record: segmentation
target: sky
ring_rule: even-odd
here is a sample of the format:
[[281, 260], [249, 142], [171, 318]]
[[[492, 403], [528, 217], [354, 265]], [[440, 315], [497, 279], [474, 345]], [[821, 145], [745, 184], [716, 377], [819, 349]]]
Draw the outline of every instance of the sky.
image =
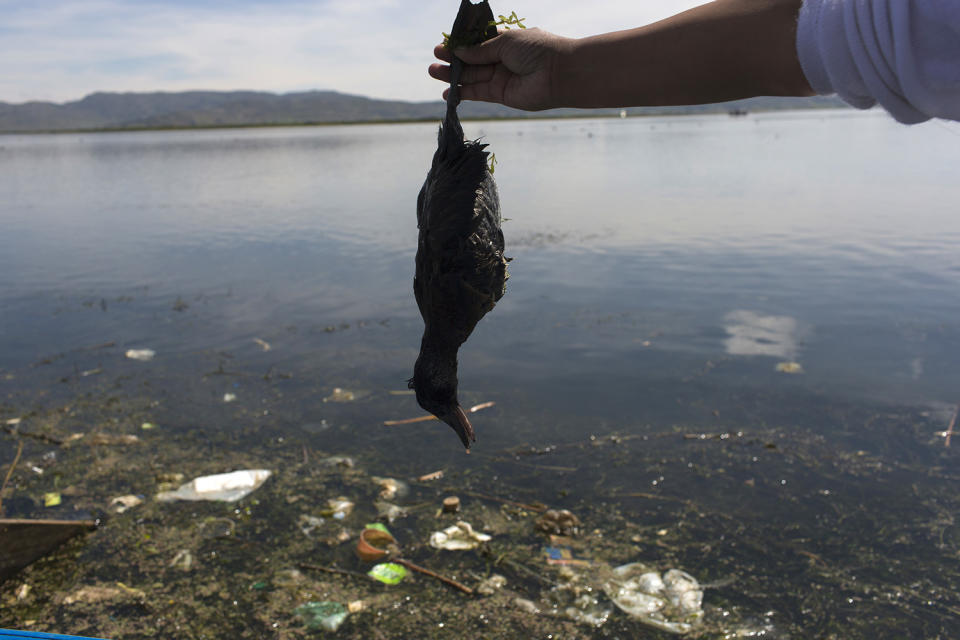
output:
[[[432, 48], [450, 28], [459, 0], [191, 0], [0, 0], [0, 102], [20, 103], [33, 100], [69, 102], [96, 91], [178, 91], [196, 89], [226, 90], [245, 89], [283, 92], [325, 89], [380, 98], [419, 101], [439, 99], [443, 87], [426, 75], [426, 67], [433, 61]], [[493, 0], [494, 13], [518, 12], [527, 25], [574, 37], [640, 26], [703, 3], [699, 0]]]

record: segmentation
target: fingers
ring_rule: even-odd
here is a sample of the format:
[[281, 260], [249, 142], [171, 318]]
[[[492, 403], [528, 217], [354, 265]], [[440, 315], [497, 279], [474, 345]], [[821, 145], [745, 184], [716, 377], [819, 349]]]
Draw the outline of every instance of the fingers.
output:
[[452, 55], [449, 49], [447, 49], [445, 45], [441, 44], [437, 44], [434, 49], [434, 53], [435, 57], [448, 63], [452, 61]]
[[449, 82], [451, 75], [450, 66], [437, 63], [431, 63], [428, 68], [428, 74], [433, 78], [445, 82]]
[[478, 45], [455, 49], [455, 55], [467, 64], [474, 65], [485, 65], [497, 63], [501, 61], [501, 47], [504, 41], [503, 36], [497, 36]]
[[[483, 65], [475, 66], [471, 65], [463, 68], [460, 81], [460, 85], [467, 85], [475, 83], [481, 83], [490, 81], [493, 77], [495, 72], [495, 65]], [[435, 79], [450, 83], [451, 75], [450, 66], [437, 63], [433, 63], [428, 68], [428, 74]]]

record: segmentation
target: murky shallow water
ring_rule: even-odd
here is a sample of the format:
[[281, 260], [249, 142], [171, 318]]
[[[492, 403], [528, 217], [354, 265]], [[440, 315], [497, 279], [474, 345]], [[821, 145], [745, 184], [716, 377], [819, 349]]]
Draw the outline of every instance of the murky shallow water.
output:
[[[62, 438], [72, 432], [136, 433], [140, 446], [57, 446], [30, 437], [4, 498], [8, 517], [106, 511], [109, 498], [127, 493], [154, 494], [160, 473], [199, 475], [246, 467], [274, 469], [279, 474], [241, 507], [148, 504], [107, 520], [96, 534], [0, 586], [0, 625], [113, 636], [225, 637], [300, 636], [303, 626], [291, 612], [304, 599], [367, 599], [370, 608], [350, 618], [341, 635], [455, 637], [479, 631], [492, 637], [659, 637], [617, 612], [598, 630], [555, 616], [524, 613], [512, 600], [547, 598], [545, 585], [480, 555], [446, 556], [423, 546], [443, 494], [461, 493], [465, 518], [493, 530], [496, 552], [558, 579], [542, 560], [532, 512], [505, 511], [489, 497], [572, 509], [586, 524], [579, 553], [613, 565], [639, 560], [662, 568], [679, 566], [707, 584], [708, 638], [746, 628], [771, 637], [948, 637], [960, 631], [956, 455], [941, 438], [960, 399], [960, 276], [956, 124], [898, 127], [880, 114], [837, 113], [473, 124], [467, 135], [484, 135], [495, 151], [512, 275], [507, 295], [461, 351], [462, 404], [497, 403], [476, 415], [478, 447], [466, 457], [448, 427], [432, 422], [385, 428], [382, 421], [420, 415], [412, 396], [401, 394], [415, 359], [421, 326], [411, 291], [415, 198], [433, 150], [432, 124], [0, 138], [0, 365], [0, 421], [23, 417], [18, 429]], [[304, 563], [358, 567], [349, 543], [329, 545], [301, 533], [295, 522], [343, 492], [359, 503], [350, 530], [375, 517], [373, 474], [411, 478], [441, 468], [443, 485], [418, 484], [406, 502], [420, 509], [392, 527], [415, 560], [469, 581], [491, 569], [508, 575], [507, 590], [471, 602], [423, 578], [386, 591], [350, 579], [311, 574], [291, 586], [280, 573]], [[63, 598], [84, 585], [118, 582], [144, 591], [144, 599], [63, 607]], [[210, 517], [235, 521], [231, 542], [202, 534]], [[356, 457], [354, 472], [329, 471], [316, 461], [333, 453]], [[18, 439], [2, 433], [0, 466], [9, 467]], [[183, 548], [199, 559], [188, 572], [169, 565]], [[64, 506], [44, 510], [39, 497], [54, 489], [64, 494]], [[156, 349], [150, 363], [123, 358], [127, 348]], [[355, 392], [351, 403], [324, 402], [338, 386]], [[801, 375], [775, 371], [785, 361], [802, 365]], [[15, 597], [24, 582], [35, 585], [24, 601]]]

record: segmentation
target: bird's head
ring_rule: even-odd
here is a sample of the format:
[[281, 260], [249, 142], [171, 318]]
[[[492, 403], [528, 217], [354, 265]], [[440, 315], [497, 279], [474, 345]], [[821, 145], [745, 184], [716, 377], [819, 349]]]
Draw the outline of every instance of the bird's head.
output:
[[431, 413], [451, 427], [456, 432], [468, 452], [472, 443], [476, 441], [474, 430], [457, 399], [457, 371], [456, 358], [440, 358], [422, 353], [415, 363], [414, 376], [408, 382], [408, 386], [416, 392], [417, 401], [421, 408]]

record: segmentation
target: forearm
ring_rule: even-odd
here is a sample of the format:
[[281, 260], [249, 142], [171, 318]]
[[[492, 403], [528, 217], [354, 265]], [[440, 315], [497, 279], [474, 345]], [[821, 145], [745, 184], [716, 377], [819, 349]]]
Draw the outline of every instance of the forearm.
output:
[[653, 106], [709, 103], [761, 95], [807, 96], [813, 93], [803, 74], [796, 53], [796, 18], [803, 0], [717, 0], [659, 22], [640, 28], [578, 39], [556, 63], [554, 88], [556, 105], [587, 108], [598, 107]]

